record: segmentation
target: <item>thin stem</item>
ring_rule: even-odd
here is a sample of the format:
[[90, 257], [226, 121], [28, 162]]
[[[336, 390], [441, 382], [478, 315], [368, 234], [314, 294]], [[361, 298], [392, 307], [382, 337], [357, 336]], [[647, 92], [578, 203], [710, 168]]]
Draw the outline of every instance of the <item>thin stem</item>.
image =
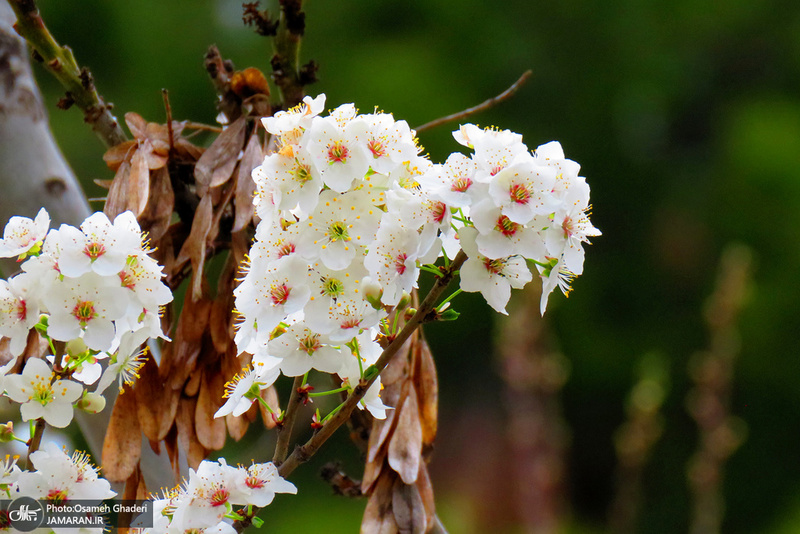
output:
[[45, 25], [34, 0], [8, 0], [18, 19], [14, 26], [15, 30], [25, 39], [42, 60], [43, 65], [61, 84], [66, 90], [66, 96], [58, 105], [65, 109], [74, 103], [83, 111], [86, 122], [90, 124], [96, 135], [108, 148], [124, 142], [127, 138], [120, 126], [118, 121], [111, 112], [111, 106], [105, 103], [97, 92], [90, 72], [85, 68], [79, 67], [70, 49], [57, 43]]
[[280, 426], [278, 428], [277, 439], [273, 459], [274, 465], [280, 465], [284, 460], [288, 453], [289, 442], [296, 417], [297, 410], [303, 400], [300, 391], [305, 382], [306, 376], [297, 376], [294, 380], [286, 411]]
[[431, 266], [426, 264], [424, 265], [420, 265], [420, 270], [426, 271], [432, 273], [438, 277], [442, 277], [442, 271], [434, 266]]
[[500, 103], [514, 95], [518, 90], [528, 79], [532, 75], [532, 71], [528, 70], [520, 76], [520, 78], [504, 91], [498, 95], [487, 100], [473, 107], [464, 110], [460, 112], [436, 119], [415, 128], [417, 133], [443, 125], [448, 123], [462, 120], [479, 112], [484, 111]]
[[266, 400], [264, 400], [260, 395], [255, 397], [255, 398], [269, 413], [274, 415], [274, 411], [273, 410], [269, 405]]
[[[301, 464], [309, 460], [330, 437], [341, 426], [349, 419], [350, 415], [388, 363], [397, 353], [414, 331], [425, 322], [434, 311], [438, 300], [453, 279], [457, 271], [467, 258], [463, 250], [459, 252], [451, 264], [450, 269], [444, 272], [436, 281], [416, 312], [393, 341], [386, 348], [373, 366], [378, 371], [371, 374], [370, 378], [361, 380], [333, 416], [303, 445], [296, 448], [277, 469], [282, 477], [286, 478]], [[236, 531], [240, 533], [251, 523], [247, 520], [242, 522], [236, 521], [233, 525]], [[259, 510], [254, 508], [253, 517]]]
[[338, 393], [345, 391], [347, 391], [351, 388], [347, 387], [341, 387], [336, 389], [322, 392], [310, 393], [307, 395], [310, 397], [319, 397], [326, 396]]
[[442, 311], [443, 306], [454, 298], [463, 291], [463, 290], [459, 288], [446, 298], [438, 305], [437, 309], [438, 311]]

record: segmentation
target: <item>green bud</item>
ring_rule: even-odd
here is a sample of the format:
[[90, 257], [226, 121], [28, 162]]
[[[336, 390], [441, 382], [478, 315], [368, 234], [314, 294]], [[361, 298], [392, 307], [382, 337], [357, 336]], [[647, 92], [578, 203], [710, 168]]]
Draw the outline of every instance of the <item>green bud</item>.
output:
[[453, 321], [457, 319], [461, 314], [455, 310], [450, 308], [445, 310], [437, 315], [437, 320], [444, 321]]

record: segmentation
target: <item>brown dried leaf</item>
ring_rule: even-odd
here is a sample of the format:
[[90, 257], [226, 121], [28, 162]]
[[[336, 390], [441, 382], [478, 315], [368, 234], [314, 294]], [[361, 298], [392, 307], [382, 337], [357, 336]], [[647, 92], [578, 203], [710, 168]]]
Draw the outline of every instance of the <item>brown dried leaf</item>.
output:
[[104, 477], [113, 482], [123, 482], [131, 476], [138, 464], [141, 453], [142, 437], [137, 415], [137, 410], [135, 397], [130, 390], [118, 396], [113, 409], [104, 441], [102, 455], [102, 462]]
[[425, 339], [421, 336], [415, 347], [414, 361], [415, 365], [413, 380], [418, 397], [419, 411], [419, 417], [422, 429], [422, 442], [425, 447], [432, 446], [436, 438], [438, 423], [438, 382], [435, 364], [431, 350]]
[[139, 215], [138, 220], [143, 230], [147, 231], [152, 241], [157, 242], [166, 232], [170, 225], [174, 206], [174, 194], [166, 166], [156, 170], [150, 174], [150, 190], [145, 210]]
[[197, 162], [195, 168], [198, 195], [204, 196], [207, 188], [221, 185], [230, 179], [244, 144], [246, 122], [245, 117], [240, 117], [225, 129], [206, 150]]
[[246, 433], [250, 423], [246, 417], [242, 416], [236, 417], [230, 414], [225, 417], [225, 421], [229, 434], [237, 443]]
[[172, 425], [177, 407], [179, 393], [167, 387], [159, 372], [158, 365], [151, 355], [139, 372], [139, 377], [135, 384], [133, 393], [136, 399], [138, 419], [143, 433], [149, 440], [157, 442], [164, 438]]
[[138, 139], [145, 137], [147, 123], [145, 119], [135, 112], [129, 112], [125, 114], [125, 121], [133, 136]]
[[169, 377], [172, 389], [182, 389], [187, 379], [194, 370], [202, 347], [202, 338], [208, 324], [211, 305], [211, 301], [204, 299], [193, 301], [188, 290], [184, 300], [183, 309], [178, 321], [174, 336], [173, 347], [174, 352], [168, 363], [169, 367], [163, 366], [162, 376]]
[[427, 466], [423, 463], [420, 467], [420, 471], [417, 479], [416, 486], [424, 505], [427, 519], [427, 530], [431, 529], [436, 520], [436, 514], [433, 490]]
[[194, 415], [196, 408], [196, 399], [183, 397], [180, 400], [176, 418], [176, 422], [178, 433], [178, 439], [185, 454], [190, 468], [196, 469], [202, 461], [207, 456], [207, 451], [199, 441], [196, 434], [194, 423]]
[[392, 496], [394, 483], [397, 477], [393, 472], [387, 471], [379, 480], [370, 496], [364, 511], [360, 532], [362, 534], [395, 534], [399, 532], [398, 526], [392, 512]]
[[[409, 364], [410, 351], [414, 350], [418, 342], [418, 335], [416, 331], [403, 345], [399, 350], [399, 354], [396, 357], [392, 358], [387, 366], [381, 374], [381, 381], [384, 387], [403, 381], [410, 373]], [[383, 393], [380, 395], [383, 397]]]
[[203, 373], [203, 377], [198, 395], [195, 416], [195, 424], [198, 440], [206, 449], [219, 450], [225, 445], [226, 433], [226, 426], [224, 418], [214, 418], [214, 414], [223, 404], [224, 381], [218, 367], [214, 366]]
[[[377, 448], [374, 457], [365, 463], [365, 467], [361, 483], [361, 489], [363, 494], [370, 494], [374, 489], [374, 485], [384, 471], [391, 471], [385, 464], [386, 460], [387, 451], [386, 447]], [[373, 452], [371, 448], [369, 452]]]
[[177, 263], [182, 264], [187, 260], [191, 260], [192, 270], [192, 289], [190, 293], [194, 301], [198, 300], [202, 294], [203, 271], [207, 248], [207, 239], [212, 226], [213, 216], [211, 197], [207, 195], [201, 199], [194, 216], [190, 233], [183, 245], [177, 259]]
[[251, 239], [247, 232], [243, 230], [238, 232], [232, 233], [231, 238], [231, 248], [236, 265], [241, 265], [249, 251]]
[[264, 158], [257, 135], [252, 134], [248, 142], [244, 154], [240, 163], [237, 176], [235, 198], [235, 217], [232, 232], [236, 232], [247, 226], [252, 219], [255, 208], [253, 203], [253, 199], [256, 189], [255, 183], [252, 177], [252, 172], [254, 168], [262, 163]]
[[127, 193], [127, 208], [131, 211], [138, 217], [145, 209], [149, 195], [150, 177], [150, 173], [147, 164], [146, 159], [141, 150], [137, 150], [133, 155], [131, 159], [131, 167]]
[[388, 463], [400, 476], [405, 483], [410, 485], [416, 481], [421, 461], [422, 437], [422, 430], [419, 419], [419, 413], [416, 393], [412, 384], [408, 381], [409, 388], [401, 409], [396, 427], [389, 443], [388, 458]]
[[119, 166], [108, 192], [104, 207], [104, 212], [112, 221], [118, 215], [127, 209], [128, 184], [131, 171], [131, 165], [126, 161]]
[[[148, 494], [144, 478], [141, 471], [141, 466], [137, 463], [135, 470], [127, 480], [121, 497], [124, 500], [147, 500]], [[124, 533], [129, 532], [128, 528], [138, 515], [131, 512], [120, 512], [115, 525], [120, 533]]]
[[126, 141], [108, 149], [103, 156], [103, 159], [111, 170], [116, 171], [124, 161], [129, 161], [129, 157], [137, 145], [137, 141], [133, 140], [129, 141]]
[[178, 431], [177, 420], [174, 425], [170, 429], [163, 441], [168, 455], [175, 479], [179, 481], [181, 477], [180, 472], [180, 458], [179, 456], [180, 450], [178, 446]]
[[219, 353], [223, 354], [227, 353], [228, 346], [232, 343], [234, 334], [232, 326], [232, 312], [234, 305], [234, 297], [233, 292], [237, 266], [230, 254], [217, 284], [217, 295], [213, 303], [210, 314], [210, 333], [214, 346]]
[[183, 390], [183, 395], [189, 397], [196, 397], [198, 394], [200, 388], [202, 375], [202, 370], [195, 366], [195, 370], [190, 374], [189, 379], [186, 383]]
[[399, 479], [395, 481], [392, 492], [392, 511], [399, 530], [404, 534], [425, 534], [427, 525], [426, 511], [422, 498], [416, 485], [408, 485]]

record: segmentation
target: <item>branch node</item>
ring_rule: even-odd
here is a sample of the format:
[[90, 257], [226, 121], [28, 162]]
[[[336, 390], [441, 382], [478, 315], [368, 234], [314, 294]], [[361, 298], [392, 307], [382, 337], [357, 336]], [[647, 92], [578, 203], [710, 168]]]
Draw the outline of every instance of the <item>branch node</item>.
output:
[[75, 102], [73, 96], [68, 90], [65, 95], [66, 96], [61, 97], [56, 104], [57, 108], [62, 110], [66, 110], [70, 108]]

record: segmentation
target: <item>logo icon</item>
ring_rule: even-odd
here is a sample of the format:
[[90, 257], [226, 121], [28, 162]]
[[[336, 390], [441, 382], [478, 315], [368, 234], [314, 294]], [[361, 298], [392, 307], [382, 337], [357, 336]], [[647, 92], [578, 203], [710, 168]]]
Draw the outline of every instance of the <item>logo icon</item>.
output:
[[30, 532], [41, 526], [44, 520], [44, 510], [40, 502], [28, 497], [22, 497], [12, 501], [7, 511], [10, 522], [10, 526], [21, 532]]

